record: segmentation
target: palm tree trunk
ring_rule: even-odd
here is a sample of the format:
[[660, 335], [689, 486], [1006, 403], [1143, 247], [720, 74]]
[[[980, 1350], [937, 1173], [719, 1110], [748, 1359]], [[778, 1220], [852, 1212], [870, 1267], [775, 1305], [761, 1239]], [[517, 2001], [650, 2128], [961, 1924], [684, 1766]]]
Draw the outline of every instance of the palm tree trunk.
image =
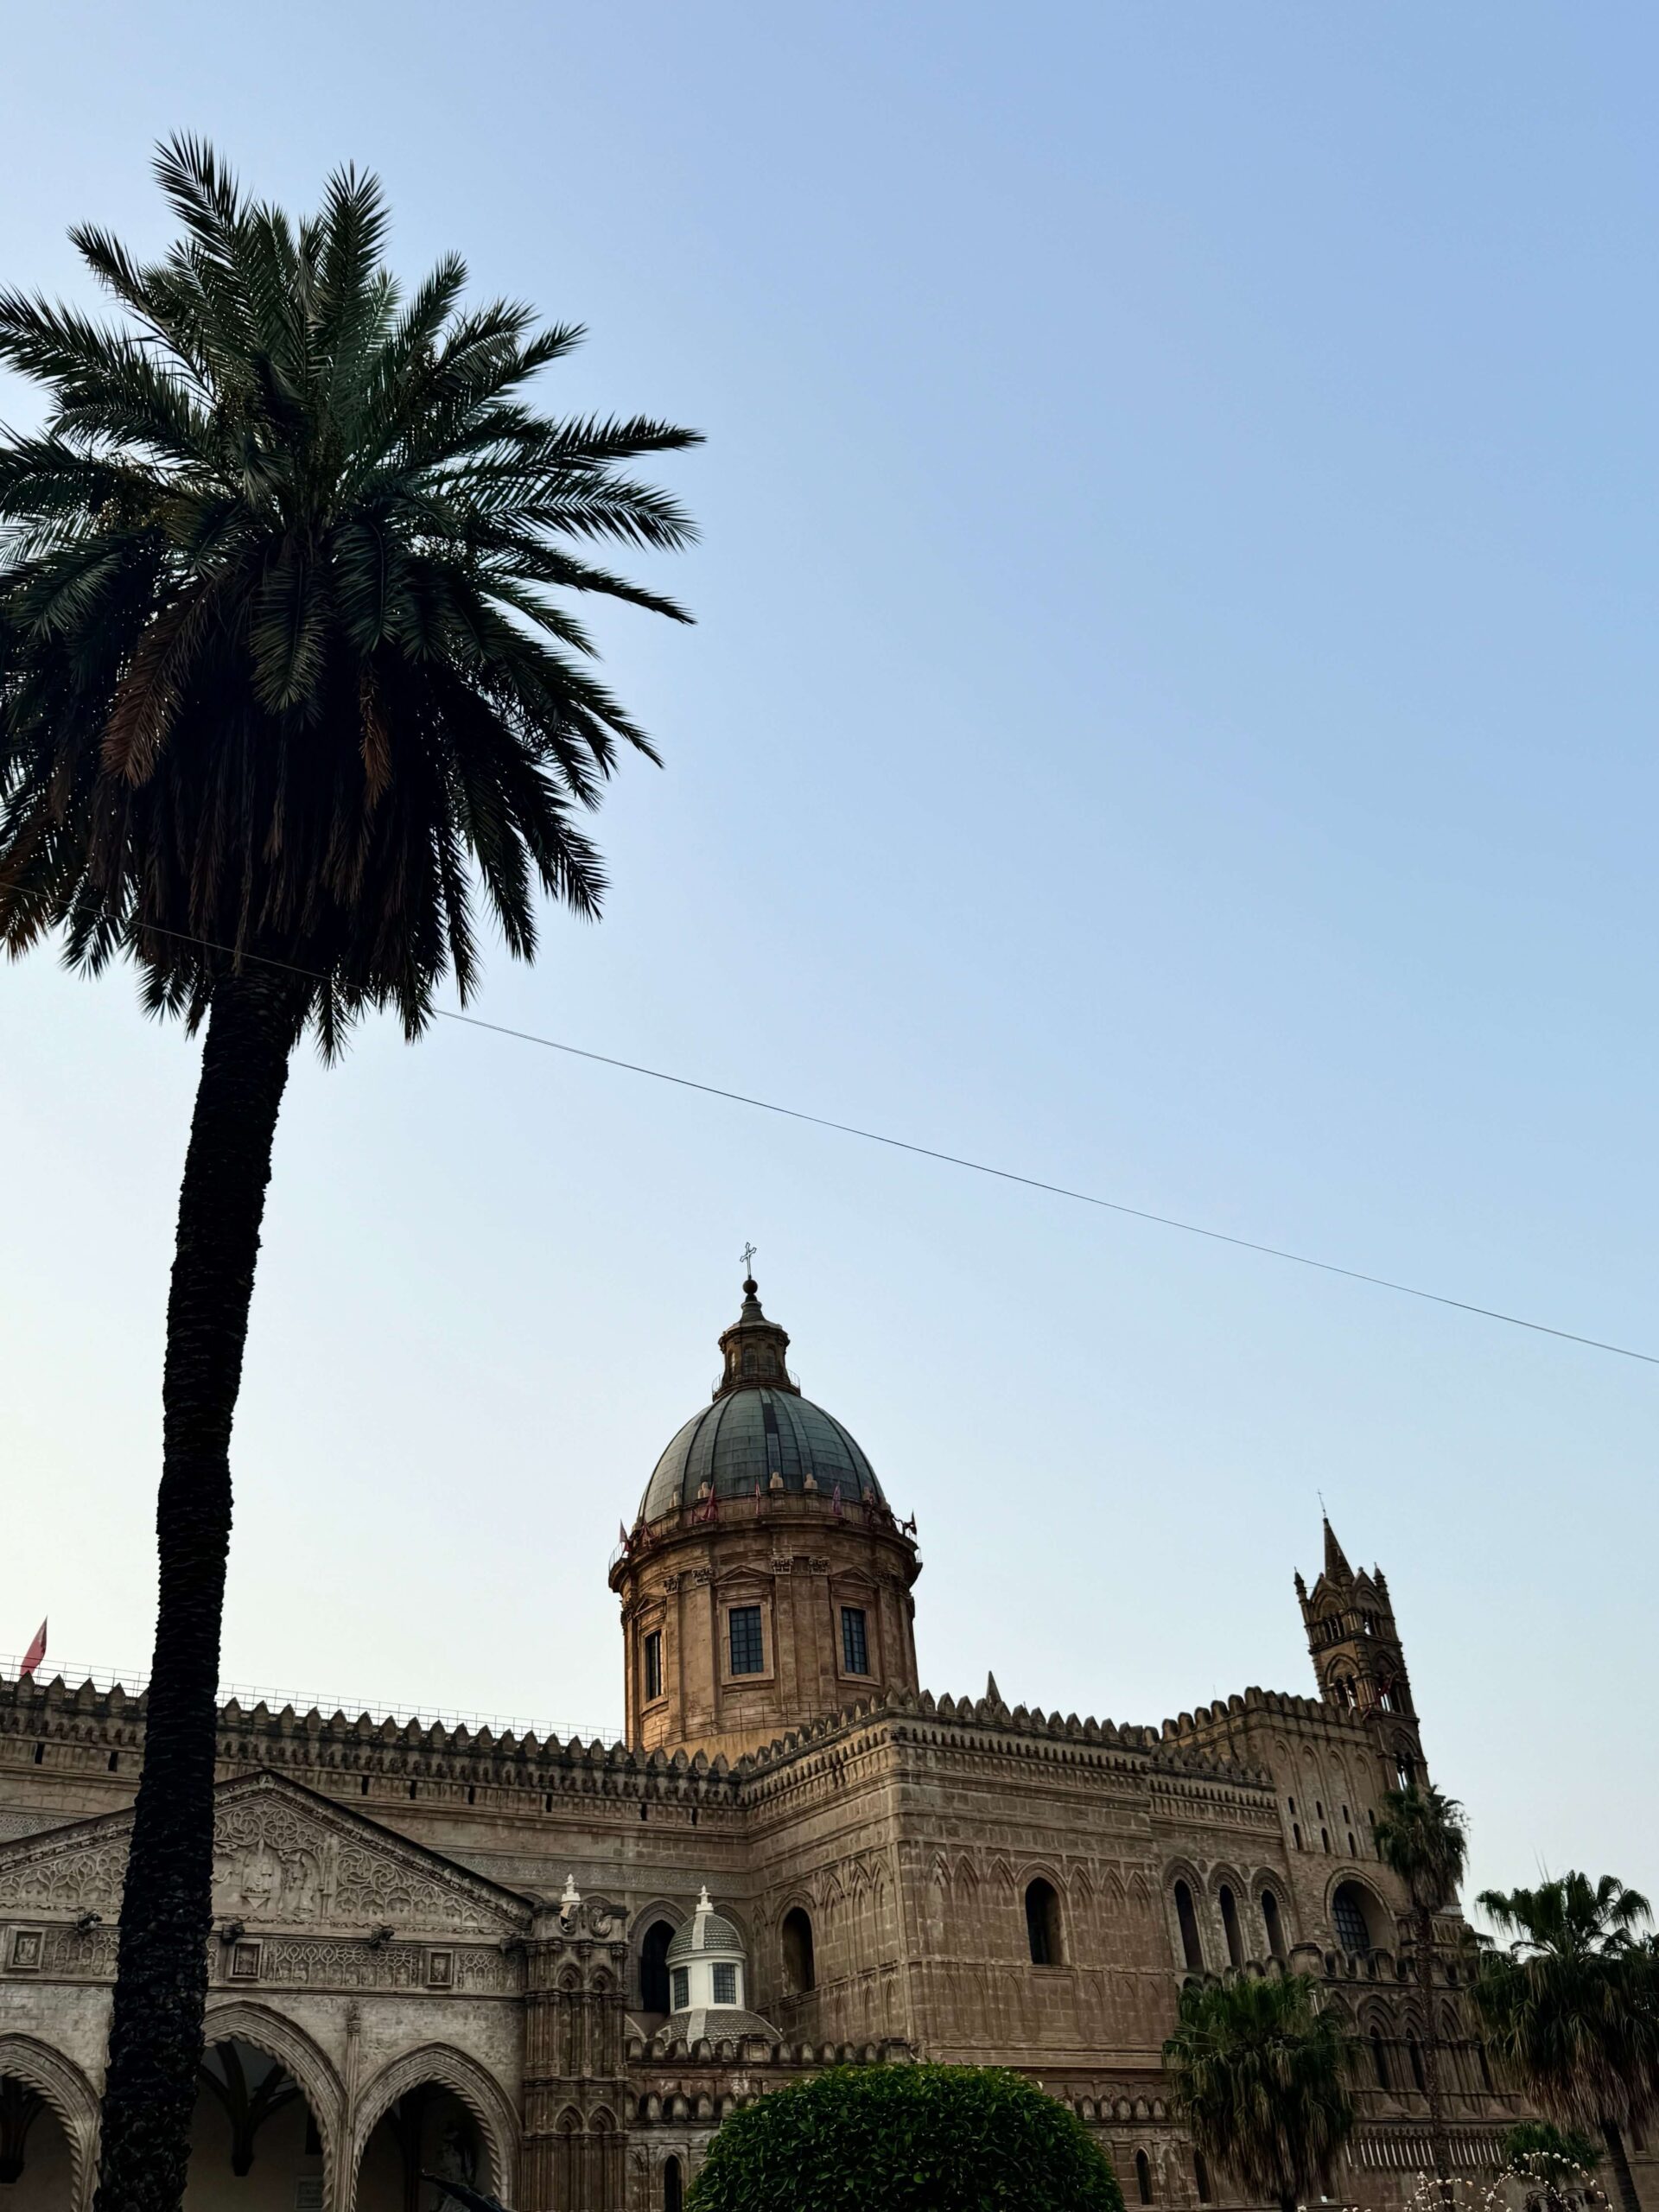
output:
[[1440, 2044], [1433, 1986], [1433, 1916], [1428, 1908], [1419, 1906], [1414, 1912], [1417, 1977], [1423, 2004], [1423, 2040], [1421, 2049], [1425, 2094], [1428, 2109], [1431, 2152], [1442, 2202], [1448, 2210], [1452, 2203], [1452, 2147], [1441, 2087], [1440, 2068]]
[[157, 1510], [159, 1592], [156, 1643], [146, 1708], [144, 1755], [120, 1918], [117, 1978], [104, 2100], [98, 2212], [177, 2212], [183, 2194], [200, 2060], [212, 1913], [213, 1809], [221, 1613], [232, 1507], [229, 1452], [275, 1129], [302, 1005], [287, 976], [269, 969], [228, 977], [213, 992], [181, 1189], [169, 1300], [163, 1391], [163, 1465]]
[[1617, 2182], [1622, 2212], [1642, 2212], [1641, 2202], [1637, 2190], [1622, 2129], [1615, 2120], [1605, 2118], [1599, 2123], [1599, 2128], [1610, 2156]]

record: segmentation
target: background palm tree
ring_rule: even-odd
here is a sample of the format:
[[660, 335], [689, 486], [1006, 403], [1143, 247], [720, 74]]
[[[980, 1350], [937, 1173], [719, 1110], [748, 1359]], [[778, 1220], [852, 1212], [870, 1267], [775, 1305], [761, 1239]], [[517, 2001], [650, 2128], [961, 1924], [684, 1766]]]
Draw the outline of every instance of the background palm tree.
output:
[[1177, 2029], [1164, 2046], [1163, 2059], [1173, 2100], [1199, 2152], [1230, 2171], [1249, 2196], [1271, 2198], [1287, 2212], [1319, 2184], [1323, 2171], [1351, 2134], [1356, 2116], [1346, 2083], [1352, 2045], [1333, 2016], [1315, 2007], [1313, 1982], [1305, 1975], [1243, 1976], [1223, 1982], [1188, 1981], [1181, 1991]]
[[1372, 1822], [1379, 1858], [1399, 1877], [1409, 1894], [1416, 1977], [1422, 2000], [1423, 2022], [1421, 2051], [1432, 2155], [1443, 2199], [1449, 2205], [1452, 2197], [1451, 2145], [1440, 2078], [1440, 2038], [1434, 1988], [1434, 1916], [1454, 1902], [1466, 1864], [1466, 1831], [1461, 1806], [1434, 1788], [1414, 1784], [1385, 1793], [1381, 1814]]
[[146, 1004], [206, 1027], [168, 1307], [158, 1618], [111, 2024], [99, 2204], [111, 2212], [175, 2212], [183, 2187], [205, 1992], [219, 1629], [231, 1510], [229, 1449], [275, 1126], [293, 1048], [308, 1024], [329, 1056], [361, 1009], [393, 1006], [413, 1038], [448, 976], [464, 997], [475, 983], [480, 904], [518, 957], [534, 955], [537, 892], [594, 915], [603, 874], [579, 823], [625, 747], [650, 752], [645, 737], [584, 667], [592, 646], [561, 594], [593, 592], [680, 618], [674, 604], [595, 565], [579, 550], [599, 539], [671, 550], [691, 534], [674, 501], [620, 472], [630, 457], [690, 445], [693, 433], [645, 418], [554, 421], [529, 409], [522, 388], [580, 339], [508, 302], [464, 309], [465, 265], [448, 257], [405, 300], [382, 261], [387, 211], [373, 179], [336, 174], [318, 215], [298, 223], [245, 195], [207, 148], [179, 139], [160, 151], [156, 172], [183, 232], [165, 261], [141, 266], [113, 237], [82, 228], [74, 242], [126, 317], [112, 329], [63, 306], [0, 295], [0, 359], [45, 384], [50, 409], [42, 431], [0, 442], [0, 937], [17, 953], [62, 927], [70, 961], [94, 970], [123, 952], [139, 963]]
[[1507, 1949], [1488, 1952], [1471, 1990], [1496, 2055], [1547, 2116], [1562, 2128], [1597, 2133], [1605, 2143], [1624, 2212], [1641, 2212], [1623, 2132], [1652, 2108], [1659, 2085], [1659, 1974], [1652, 1946], [1637, 1939], [1637, 1931], [1650, 1916], [1647, 1899], [1608, 1875], [1592, 1887], [1586, 1876], [1575, 1871], [1533, 1890], [1482, 1892], [1478, 1904], [1510, 1942]]

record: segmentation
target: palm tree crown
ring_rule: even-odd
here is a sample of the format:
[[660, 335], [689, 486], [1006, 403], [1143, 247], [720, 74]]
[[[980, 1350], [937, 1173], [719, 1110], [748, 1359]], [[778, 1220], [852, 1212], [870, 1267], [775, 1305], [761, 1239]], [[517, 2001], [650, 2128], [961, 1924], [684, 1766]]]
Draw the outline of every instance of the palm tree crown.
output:
[[1190, 1980], [1181, 1990], [1177, 2030], [1163, 2048], [1173, 2095], [1198, 2148], [1229, 2170], [1249, 2194], [1290, 2206], [1316, 2186], [1324, 2166], [1351, 2134], [1356, 2117], [1344, 2081], [1351, 2057], [1350, 2041], [1332, 2013], [1316, 2009], [1313, 1984], [1306, 1975], [1274, 1975], [1208, 1983]]
[[591, 914], [603, 887], [595, 850], [577, 824], [626, 746], [650, 753], [646, 737], [584, 667], [592, 645], [560, 595], [597, 593], [684, 620], [673, 602], [597, 566], [576, 549], [607, 538], [652, 550], [683, 545], [691, 526], [673, 500], [621, 472], [630, 457], [695, 443], [694, 433], [647, 418], [556, 421], [529, 408], [524, 384], [579, 341], [577, 326], [536, 329], [529, 308], [506, 302], [464, 309], [465, 265], [450, 257], [405, 299], [380, 258], [388, 222], [378, 183], [347, 169], [332, 178], [321, 212], [302, 223], [246, 197], [207, 148], [175, 139], [156, 163], [184, 236], [162, 263], [143, 266], [100, 230], [73, 232], [82, 257], [130, 320], [117, 330], [64, 307], [0, 294], [0, 358], [47, 385], [52, 406], [41, 431], [0, 444], [0, 934], [15, 951], [64, 924], [72, 957], [95, 966], [123, 950], [141, 960], [149, 1003], [202, 1018], [217, 977], [249, 956], [311, 974], [303, 1007], [332, 1050], [342, 1022], [365, 1005], [393, 1004], [413, 1034], [448, 972], [465, 995], [475, 977], [477, 889], [516, 955], [534, 950], [537, 887]]
[[1461, 1806], [1433, 1786], [1412, 1785], [1384, 1793], [1381, 1815], [1374, 1821], [1374, 1836], [1380, 1859], [1402, 1879], [1416, 1910], [1431, 1913], [1443, 1910], [1455, 1899], [1466, 1865], [1467, 1835]]
[[1478, 1904], [1510, 1941], [1506, 1950], [1486, 1953], [1471, 1992], [1496, 2054], [1548, 2116], [1560, 2127], [1599, 2131], [1607, 2145], [1626, 2205], [1636, 2202], [1621, 2131], [1653, 2107], [1659, 2086], [1659, 1972], [1652, 1947], [1637, 1934], [1651, 1915], [1646, 1898], [1609, 1875], [1592, 1885], [1582, 1872], [1573, 1872], [1529, 1890], [1482, 1892]]

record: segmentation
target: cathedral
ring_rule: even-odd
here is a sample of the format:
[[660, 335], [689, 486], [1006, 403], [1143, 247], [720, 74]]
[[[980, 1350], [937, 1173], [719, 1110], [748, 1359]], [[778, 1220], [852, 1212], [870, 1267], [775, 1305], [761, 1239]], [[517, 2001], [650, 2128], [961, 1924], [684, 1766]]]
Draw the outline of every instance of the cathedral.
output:
[[[616, 1745], [228, 1703], [221, 1709], [207, 2037], [187, 2212], [429, 2212], [435, 2172], [469, 2178], [519, 2212], [677, 2212], [715, 2127], [733, 2107], [827, 2065], [936, 2059], [1020, 2068], [1071, 2107], [1110, 2155], [1129, 2208], [1236, 2202], [1228, 2176], [1207, 2171], [1168, 2111], [1159, 2056], [1186, 1976], [1305, 1971], [1360, 2039], [1359, 2128], [1328, 2192], [1350, 2205], [1399, 2204], [1427, 2163], [1420, 1999], [1396, 1885], [1371, 1848], [1370, 1816], [1384, 1789], [1427, 1772], [1416, 1708], [1384, 1574], [1353, 1570], [1328, 1522], [1313, 1585], [1295, 1580], [1315, 1676], [1313, 1696], [1252, 1688], [1148, 1727], [1007, 1705], [992, 1680], [980, 1696], [936, 1695], [920, 1685], [912, 1631], [921, 1555], [860, 1442], [800, 1391], [751, 1278], [710, 1399], [667, 1444], [610, 1567], [621, 1637], [626, 1735]], [[144, 1749], [143, 1695], [27, 1679], [0, 1683], [0, 2212], [88, 2212], [130, 1807]], [[1516, 2110], [1471, 2031], [1450, 1940], [1434, 1990], [1459, 2170], [1484, 2177]]]

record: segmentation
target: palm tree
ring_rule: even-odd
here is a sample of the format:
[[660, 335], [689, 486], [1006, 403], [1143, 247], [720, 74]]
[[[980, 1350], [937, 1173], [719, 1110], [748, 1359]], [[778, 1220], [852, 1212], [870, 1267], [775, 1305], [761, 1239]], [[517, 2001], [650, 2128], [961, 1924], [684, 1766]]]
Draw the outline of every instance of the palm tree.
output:
[[1385, 1793], [1381, 1815], [1373, 1819], [1374, 1837], [1380, 1859], [1400, 1878], [1410, 1898], [1415, 1969], [1423, 2010], [1422, 2061], [1432, 2155], [1442, 2198], [1449, 2207], [1452, 2200], [1451, 2145], [1440, 2071], [1440, 2039], [1433, 1982], [1434, 1916], [1454, 1902], [1466, 1864], [1467, 1838], [1462, 1808], [1436, 1789], [1413, 1784]]
[[1582, 1872], [1573, 1872], [1531, 1890], [1483, 1892], [1477, 1902], [1510, 1941], [1508, 1948], [1487, 1953], [1471, 1991], [1496, 2054], [1548, 2118], [1560, 2127], [1598, 2133], [1605, 2143], [1624, 2212], [1641, 2212], [1623, 2132], [1653, 2107], [1659, 2084], [1659, 1976], [1652, 1948], [1635, 1933], [1650, 1916], [1647, 1899], [1608, 1875], [1592, 1885]]
[[1198, 2151], [1230, 2170], [1249, 2196], [1270, 2198], [1288, 2212], [1319, 2184], [1323, 2170], [1351, 2136], [1356, 2117], [1346, 2084], [1351, 2044], [1332, 2013], [1317, 2009], [1311, 1977], [1275, 1974], [1209, 1982], [1188, 1981], [1181, 1991], [1177, 2029], [1162, 2050], [1173, 2098]]
[[0, 294], [0, 359], [45, 385], [49, 411], [38, 434], [0, 438], [0, 938], [16, 954], [61, 927], [68, 960], [94, 971], [121, 953], [137, 961], [146, 1005], [206, 1030], [168, 1296], [159, 1508], [160, 1600], [111, 2024], [98, 2203], [110, 2212], [175, 2212], [181, 2192], [202, 2034], [220, 1617], [232, 1505], [229, 1450], [274, 1133], [291, 1054], [308, 1025], [329, 1058], [359, 1012], [391, 1006], [415, 1038], [449, 976], [464, 999], [477, 982], [480, 905], [520, 958], [534, 956], [538, 891], [591, 918], [604, 885], [596, 850], [578, 825], [626, 747], [651, 753], [647, 738], [583, 665], [593, 646], [562, 594], [589, 592], [684, 620], [674, 603], [594, 563], [585, 549], [607, 538], [653, 550], [684, 545], [691, 526], [673, 500], [625, 473], [630, 459], [695, 443], [693, 433], [644, 417], [559, 421], [531, 410], [524, 386], [580, 340], [576, 326], [538, 329], [524, 305], [464, 306], [465, 264], [449, 257], [405, 298], [382, 259], [388, 216], [378, 182], [348, 170], [332, 177], [320, 213], [298, 223], [247, 197], [207, 147], [178, 139], [160, 149], [156, 171], [183, 232], [164, 260], [145, 266], [103, 231], [78, 229], [74, 243], [124, 317], [113, 327], [65, 306]]

